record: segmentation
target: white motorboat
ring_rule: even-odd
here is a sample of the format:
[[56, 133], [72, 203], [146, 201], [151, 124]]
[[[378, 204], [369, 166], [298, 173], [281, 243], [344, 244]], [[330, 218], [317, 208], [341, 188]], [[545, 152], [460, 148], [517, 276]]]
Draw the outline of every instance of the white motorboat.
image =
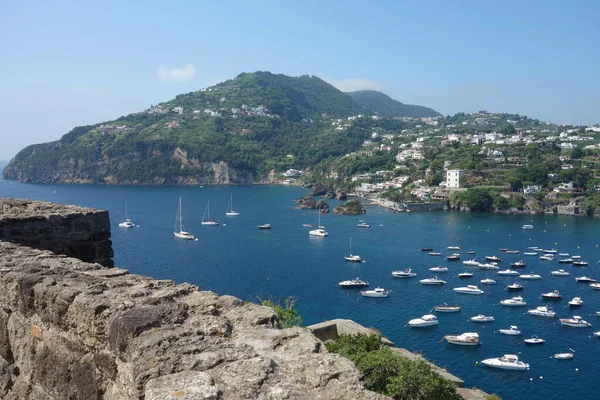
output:
[[534, 229], [534, 226], [530, 224], [524, 224], [526, 225], [522, 225], [522, 230], [530, 230]]
[[570, 257], [575, 260], [576, 259], [578, 260], [582, 258], [580, 255], [574, 255]]
[[560, 269], [558, 270], [551, 271], [551, 275], [556, 276], [568, 276], [571, 274], [563, 269]]
[[435, 267], [429, 268], [429, 271], [436, 272], [448, 272], [448, 268], [444, 266], [437, 266]]
[[559, 259], [558, 262], [562, 264], [566, 264], [573, 263], [573, 259], [569, 258], [565, 258], [567, 259]]
[[460, 250], [460, 247], [456, 246], [448, 246], [447, 249], [450, 250]]
[[506, 253], [509, 254], [519, 254], [520, 252], [520, 250], [506, 250]]
[[429, 252], [428, 254], [431, 256], [441, 256], [441, 253], [439, 252]]
[[492, 322], [495, 320], [493, 316], [488, 316], [481, 314], [478, 315], [470, 318], [470, 320], [473, 322]]
[[460, 254], [456, 253], [455, 253], [451, 255], [446, 257], [446, 260], [451, 261], [456, 261], [460, 260]]
[[524, 252], [523, 255], [528, 256], [537, 256], [538, 254], [538, 252], [532, 251], [528, 252]]
[[528, 314], [537, 316], [548, 317], [555, 317], [555, 313], [552, 308], [553, 307], [545, 306], [539, 306], [535, 309], [532, 309], [527, 311]]
[[468, 253], [466, 254], [472, 254], [470, 255], [475, 254], [476, 254], [476, 251], [472, 250], [470, 250], [466, 252]]
[[131, 228], [135, 227], [135, 225], [128, 217], [128, 213], [127, 202], [126, 204], [125, 221], [118, 224], [119, 227], [122, 228]]
[[473, 273], [467, 272], [461, 272], [463, 273], [459, 273], [458, 276], [460, 278], [469, 278], [473, 277]]
[[359, 222], [361, 223], [357, 224], [357, 227], [362, 228], [370, 228], [370, 225], [364, 222]]
[[478, 267], [481, 269], [488, 270], [496, 270], [500, 268], [496, 262], [491, 262], [489, 263], [479, 263]]
[[182, 205], [182, 201], [180, 196], [178, 206], [175, 223], [174, 231], [173, 233], [175, 237], [186, 240], [193, 240], [195, 239], [194, 235], [188, 232], [184, 231], [183, 225], [183, 221], [182, 212], [183, 214]]
[[593, 336], [600, 337], [600, 331], [592, 333], [595, 335]]
[[348, 256], [344, 256], [344, 258], [346, 261], [355, 262], [362, 262], [360, 255], [354, 254], [352, 254], [352, 238], [350, 238], [350, 252]]
[[496, 262], [500, 262], [503, 260], [499, 257], [494, 255], [495, 256], [486, 256], [485, 259], [489, 261]]
[[268, 224], [257, 225], [259, 226], [257, 226], [259, 230], [269, 230], [271, 229], [271, 225], [267, 223]]
[[548, 250], [544, 249], [543, 252], [547, 254], [557, 254], [558, 252], [557, 250], [553, 248], [553, 249]]
[[600, 283], [591, 283], [590, 282], [589, 287], [595, 290], [600, 290]]
[[572, 263], [573, 266], [580, 266], [578, 267], [584, 266], [588, 266], [588, 262], [586, 261], [579, 261], [573, 260]]
[[540, 260], [551, 261], [555, 260], [554, 259], [554, 256], [550, 254], [547, 254], [540, 256]]
[[218, 226], [220, 225], [219, 221], [211, 219], [210, 214], [210, 201], [208, 201], [202, 219], [201, 224], [207, 226]]
[[228, 206], [226, 213], [226, 216], [238, 216], [240, 215], [239, 212], [233, 210], [232, 205], [232, 195], [230, 195], [230, 198]]
[[318, 209], [318, 220], [317, 229], [311, 230], [309, 231], [309, 235], [312, 236], [320, 237], [324, 237], [328, 236], [328, 233], [322, 225], [321, 227], [321, 209]]
[[575, 278], [577, 282], [590, 283], [596, 282], [596, 279], [590, 277], [584, 276], [580, 276], [582, 277], [577, 277]]
[[512, 284], [507, 286], [506, 289], [510, 291], [516, 291], [523, 290], [523, 285], [520, 284], [516, 282]]
[[559, 292], [558, 290], [553, 290], [553, 291], [541, 294], [541, 297], [548, 300], [558, 300], [562, 299], [562, 297]]
[[497, 272], [497, 274], [501, 275], [514, 276], [518, 276], [519, 274], [518, 272], [510, 269], [505, 269], [507, 270], [502, 270]]
[[561, 353], [556, 353], [554, 356], [554, 358], [560, 360], [564, 360], [573, 359], [575, 351], [573, 349], [569, 349], [570, 351], [571, 352]]
[[339, 282], [339, 286], [346, 288], [359, 287], [364, 287], [369, 285], [369, 283], [357, 277], [357, 278], [350, 280], [343, 281]]
[[429, 326], [438, 325], [439, 322], [436, 316], [431, 314], [427, 314], [419, 318], [413, 319], [408, 322], [408, 325], [412, 327], [425, 327]]
[[597, 311], [596, 314], [596, 316], [600, 317], [600, 311]]
[[388, 296], [391, 291], [391, 290], [386, 291], [385, 289], [378, 287], [372, 290], [361, 291], [361, 295], [365, 297], [388, 297]]
[[526, 306], [527, 304], [521, 296], [516, 296], [509, 299], [505, 299], [500, 301], [500, 304], [504, 306], [514, 307], [519, 306]]
[[543, 278], [540, 275], [532, 273], [528, 273], [530, 274], [523, 274], [519, 276], [521, 278], [519, 279], [532, 280], [539, 280]]
[[479, 282], [482, 284], [490, 285], [498, 283], [493, 279], [489, 278], [486, 278], [482, 280]]
[[591, 323], [588, 322], [584, 320], [579, 316], [573, 316], [572, 318], [564, 319], [560, 319], [560, 321], [561, 325], [566, 326], [582, 328], [591, 326]]
[[443, 305], [438, 305], [434, 306], [434, 310], [438, 312], [442, 312], [446, 313], [453, 312], [458, 312], [462, 309], [461, 308], [460, 306], [452, 306], [445, 304]]
[[532, 335], [532, 337], [524, 340], [524, 343], [529, 344], [542, 344], [546, 341], [545, 340], [540, 338], [536, 335]]
[[583, 305], [584, 304], [583, 300], [579, 297], [575, 297], [570, 301], [568, 303], [570, 307], [578, 307]]
[[519, 331], [517, 326], [511, 325], [509, 329], [499, 329], [499, 333], [506, 335], [521, 335], [521, 331], [520, 330]]
[[428, 278], [420, 280], [419, 282], [424, 285], [442, 285], [446, 283], [446, 281], [442, 280], [437, 277], [432, 277], [434, 278]]
[[486, 359], [481, 361], [482, 364], [490, 367], [509, 370], [524, 371], [529, 370], [530, 368], [529, 364], [524, 362], [520, 361], [516, 355], [508, 355], [508, 354], [501, 357]]
[[467, 332], [459, 335], [445, 335], [444, 338], [449, 344], [452, 344], [466, 346], [476, 346], [480, 344], [479, 334], [472, 332]]
[[453, 288], [452, 290], [458, 293], [479, 295], [484, 293], [485, 292], [477, 287], [478, 286], [472, 285], [466, 285], [468, 286]]
[[522, 268], [526, 267], [526, 263], [522, 260], [521, 260], [511, 263], [511, 267], [516, 268]]
[[400, 278], [408, 278], [416, 276], [417, 274], [414, 272], [409, 268], [410, 269], [398, 270], [392, 271], [392, 276]]
[[302, 224], [302, 227], [311, 227], [314, 225], [310, 224]]
[[473, 266], [479, 266], [480, 263], [474, 259], [470, 260], [466, 260], [462, 262], [464, 264], [462, 265]]
[[559, 253], [558, 255], [561, 257], [568, 257], [571, 255], [568, 253]]

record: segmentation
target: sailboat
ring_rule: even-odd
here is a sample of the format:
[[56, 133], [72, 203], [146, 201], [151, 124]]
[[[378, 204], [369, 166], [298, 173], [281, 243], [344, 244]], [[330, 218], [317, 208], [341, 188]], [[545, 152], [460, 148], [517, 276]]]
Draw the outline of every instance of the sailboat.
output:
[[127, 202], [126, 205], [126, 210], [125, 217], [126, 215], [125, 221], [118, 224], [119, 227], [122, 228], [131, 228], [135, 227], [135, 225], [128, 217]]
[[228, 208], [226, 214], [226, 216], [238, 216], [240, 215], [239, 212], [233, 210], [232, 205], [232, 196], [231, 194]]
[[352, 241], [350, 236], [350, 252], [349, 256], [344, 256], [344, 257], [346, 261], [355, 262], [362, 262], [360, 255], [353, 255], [352, 252]]
[[201, 224], [204, 225], [212, 226], [216, 226], [220, 225], [219, 221], [210, 219], [210, 201], [208, 201], [203, 216]]
[[178, 238], [187, 240], [191, 240], [195, 239], [194, 235], [188, 232], [184, 231], [182, 213], [182, 201], [180, 196], [177, 212], [174, 230], [174, 235]]
[[309, 235], [314, 236], [323, 237], [328, 236], [328, 232], [324, 229], [324, 226], [321, 226], [320, 220], [321, 216], [321, 209], [319, 209], [318, 212], [318, 220], [317, 229], [311, 230], [309, 231]]

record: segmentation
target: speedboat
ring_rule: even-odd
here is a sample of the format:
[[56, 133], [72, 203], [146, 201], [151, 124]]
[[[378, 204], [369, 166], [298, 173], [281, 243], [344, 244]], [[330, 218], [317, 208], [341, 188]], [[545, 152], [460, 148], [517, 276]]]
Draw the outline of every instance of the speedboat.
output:
[[370, 228], [370, 225], [364, 222], [361, 222], [357, 224], [357, 227], [362, 228]]
[[348, 256], [344, 256], [344, 258], [346, 261], [355, 262], [362, 262], [361, 256], [359, 255], [355, 255], [351, 254]]
[[467, 251], [467, 254], [476, 254], [476, 251], [470, 250], [472, 251]]
[[474, 259], [470, 260], [466, 260], [462, 262], [464, 265], [471, 266], [479, 266], [480, 263]]
[[500, 301], [500, 304], [504, 306], [509, 306], [513, 307], [520, 306], [526, 306], [527, 304], [521, 296], [516, 296], [509, 299], [505, 299]]
[[418, 274], [414, 273], [409, 267], [409, 269], [399, 270], [392, 271], [392, 276], [400, 278], [407, 278], [416, 276]]
[[570, 274], [570, 273], [562, 269], [557, 270], [551, 271], [551, 275], [556, 276], [569, 276]]
[[378, 287], [372, 290], [361, 291], [361, 295], [365, 297], [388, 297], [388, 294], [392, 291], [390, 290], [386, 291], [385, 289]]
[[477, 287], [478, 286], [472, 285], [466, 285], [468, 286], [453, 288], [452, 290], [458, 293], [469, 294], [473, 294], [477, 295], [482, 294], [485, 292]]
[[497, 274], [502, 275], [517, 275], [518, 277], [519, 273], [518, 272], [510, 269], [505, 269], [507, 270], [502, 270], [497, 272]]
[[569, 258], [565, 259], [559, 259], [558, 262], [561, 263], [565, 264], [572, 263], [573, 263], [573, 259]]
[[441, 256], [441, 253], [439, 252], [429, 252], [428, 254], [431, 256]]
[[548, 250], [544, 249], [543, 252], [547, 254], [557, 254], [558, 252], [557, 250], [553, 248], [553, 249]]
[[504, 252], [508, 251], [508, 248], [500, 248], [499, 251]]
[[551, 261], [555, 260], [554, 259], [554, 256], [550, 254], [547, 254], [540, 256], [540, 260]]
[[570, 352], [564, 353], [556, 353], [554, 356], [554, 358], [560, 360], [564, 360], [573, 359], [574, 357], [574, 352], [576, 352], [572, 349], [568, 349], [570, 350]]
[[492, 270], [499, 269], [499, 267], [497, 263], [493, 262], [489, 263], [481, 263], [477, 266], [481, 269], [488, 270]]
[[590, 277], [584, 276], [580, 277], [576, 277], [576, 280], [577, 282], [590, 283], [596, 282], [596, 279]]
[[350, 280], [343, 281], [339, 282], [339, 286], [347, 288], [368, 286], [369, 284], [368, 282], [364, 281], [357, 277], [357, 278]]
[[512, 284], [507, 286], [506, 289], [510, 291], [516, 291], [523, 290], [523, 285], [520, 284], [516, 282]]
[[506, 253], [509, 254], [518, 254], [521, 252], [518, 250], [506, 250]]
[[267, 230], [271, 229], [271, 225], [269, 224], [265, 224], [261, 225], [258, 225], [258, 229], [263, 230]]
[[444, 338], [449, 344], [461, 345], [466, 346], [476, 346], [480, 344], [479, 334], [472, 332], [467, 332], [459, 335], [445, 335]]
[[532, 251], [528, 252], [524, 252], [523, 255], [528, 256], [537, 256], [538, 254], [538, 252]]
[[430, 271], [435, 272], [448, 272], [448, 268], [444, 266], [437, 266], [435, 267], [429, 268]]
[[529, 370], [530, 368], [529, 364], [518, 360], [518, 357], [515, 355], [508, 355], [508, 354], [501, 357], [486, 359], [481, 361], [482, 364], [490, 367], [509, 370], [524, 371]]
[[426, 252], [433, 251], [433, 248], [425, 247], [423, 247], [419, 250], [424, 251], [428, 251]]
[[596, 316], [600, 317], [600, 311], [597, 311], [596, 314]]
[[451, 255], [446, 257], [446, 260], [451, 261], [458, 261], [460, 259], [460, 255], [461, 254], [455, 253]]
[[448, 246], [447, 249], [450, 250], [460, 250], [460, 247], [456, 246]]
[[421, 284], [426, 285], [442, 285], [446, 283], [446, 281], [440, 279], [436, 276], [437, 277], [423, 279], [419, 281]]
[[547, 293], [543, 293], [542, 292], [541, 297], [548, 300], [560, 300], [562, 297], [557, 289]]
[[501, 329], [500, 328], [499, 333], [506, 335], [521, 335], [521, 331], [520, 330], [519, 331], [517, 326], [511, 325], [509, 329]]
[[486, 256], [485, 259], [489, 261], [497, 262], [501, 262], [503, 260], [499, 257], [494, 255], [495, 256]]
[[459, 273], [458, 276], [460, 278], [468, 278], [473, 277], [473, 273], [467, 272], [461, 272], [463, 273]]
[[487, 278], [480, 281], [481, 284], [491, 285], [492, 284], [496, 284], [497, 282], [495, 280], [490, 278]]
[[546, 317], [555, 317], [555, 313], [552, 308], [553, 307], [545, 306], [540, 306], [535, 309], [529, 310], [528, 309], [527, 313], [532, 315]]
[[472, 317], [469, 319], [473, 322], [491, 322], [495, 320], [493, 316], [486, 316], [482, 314], [479, 314], [479, 315]]
[[580, 260], [582, 257], [579, 255], [574, 255], [570, 257], [574, 260]]
[[309, 235], [314, 236], [320, 237], [324, 237], [328, 236], [328, 232], [323, 228], [318, 227], [317, 229], [311, 230], [309, 231]]
[[514, 268], [522, 268], [526, 267], [526, 263], [523, 262], [523, 260], [519, 260], [519, 261], [514, 262], [509, 265]]
[[590, 282], [589, 287], [595, 290], [600, 290], [600, 283], [591, 283]]
[[540, 338], [536, 335], [532, 335], [532, 337], [528, 339], [526, 339], [523, 341], [527, 344], [542, 344], [546, 341], [545, 340]]
[[579, 316], [573, 316], [572, 318], [566, 319], [560, 319], [560, 321], [561, 325], [565, 326], [576, 327], [582, 327], [582, 328], [591, 326], [591, 323], [588, 322], [584, 320]]
[[434, 306], [434, 310], [438, 312], [442, 312], [446, 313], [451, 312], [458, 312], [462, 309], [461, 308], [460, 306], [452, 306], [445, 304], [444, 305], [440, 305]]
[[522, 279], [531, 280], [539, 280], [543, 278], [541, 276], [537, 274], [530, 273], [528, 274], [524, 274], [520, 275], [521, 280]]
[[583, 300], [579, 297], [575, 297], [570, 301], [568, 302], [569, 306], [574, 307], [578, 307], [583, 305], [584, 304]]
[[412, 327], [425, 327], [434, 325], [438, 325], [439, 322], [436, 316], [431, 314], [426, 314], [428, 315], [424, 315], [420, 318], [413, 319], [408, 322], [408, 325]]
[[522, 225], [522, 230], [530, 230], [534, 229], [534, 226], [529, 224], [524, 224], [526, 225]]
[[588, 262], [584, 261], [575, 261], [575, 259], [572, 263], [573, 266], [588, 266]]
[[559, 253], [558, 255], [561, 257], [568, 257], [571, 255], [568, 253]]
[[600, 331], [592, 333], [595, 335], [593, 336], [600, 337]]

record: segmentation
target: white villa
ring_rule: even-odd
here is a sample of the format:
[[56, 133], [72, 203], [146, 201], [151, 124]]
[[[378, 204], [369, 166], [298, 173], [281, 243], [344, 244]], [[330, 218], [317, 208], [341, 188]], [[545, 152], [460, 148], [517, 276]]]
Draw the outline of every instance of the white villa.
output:
[[447, 170], [446, 185], [447, 188], [460, 188], [460, 180], [461, 178], [464, 174], [464, 170]]

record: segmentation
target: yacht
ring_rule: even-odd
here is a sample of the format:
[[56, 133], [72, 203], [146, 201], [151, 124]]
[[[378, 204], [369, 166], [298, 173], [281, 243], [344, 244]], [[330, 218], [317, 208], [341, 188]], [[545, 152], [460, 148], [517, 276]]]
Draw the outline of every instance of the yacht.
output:
[[555, 260], [554, 259], [554, 256], [550, 254], [547, 254], [540, 256], [540, 260], [551, 261]]
[[230, 198], [228, 206], [226, 213], [226, 216], [239, 216], [240, 214], [240, 213], [232, 209], [232, 195], [230, 195]]
[[578, 307], [583, 305], [584, 304], [583, 300], [579, 297], [575, 297], [570, 301], [568, 302], [569, 306], [574, 307]]
[[408, 322], [408, 325], [412, 327], [425, 327], [429, 326], [438, 325], [439, 322], [436, 316], [431, 314], [426, 314], [428, 315], [424, 315], [420, 318], [413, 319]]
[[577, 261], [573, 260], [572, 265], [575, 266], [588, 266], [588, 262], [584, 261]]
[[409, 268], [408, 269], [392, 271], [392, 276], [400, 278], [409, 278], [418, 275]]
[[180, 196], [179, 200], [174, 230], [173, 233], [175, 237], [186, 240], [193, 240], [195, 239], [194, 235], [184, 230], [182, 212], [183, 214], [182, 205], [182, 201]]
[[520, 330], [519, 331], [517, 326], [511, 325], [509, 329], [499, 329], [499, 333], [506, 335], [521, 335], [521, 331]]
[[493, 316], [486, 316], [482, 314], [479, 314], [479, 315], [472, 317], [469, 319], [473, 322], [492, 322], [495, 320]]
[[512, 284], [507, 286], [506, 289], [510, 291], [516, 291], [523, 290], [523, 285], [520, 284], [516, 282]]
[[523, 255], [528, 256], [537, 256], [538, 254], [538, 252], [534, 251], [530, 251], [528, 252], [524, 252]]
[[497, 272], [497, 274], [501, 275], [514, 276], [519, 276], [519, 273], [516, 271], [509, 269], [505, 269], [507, 270], [502, 270]]
[[484, 293], [485, 292], [477, 287], [478, 286], [472, 285], [468, 285], [464, 287], [461, 287], [453, 288], [453, 292], [454, 291], [458, 293], [469, 294], [474, 294], [478, 295]]
[[386, 291], [385, 289], [378, 287], [372, 290], [361, 291], [361, 295], [365, 297], [388, 297], [388, 296], [391, 291], [391, 290]]
[[357, 277], [357, 278], [350, 280], [343, 281], [339, 282], [339, 286], [346, 288], [359, 287], [364, 287], [369, 285], [369, 283]]
[[504, 306], [516, 307], [517, 306], [526, 306], [527, 304], [521, 296], [516, 296], [509, 299], [505, 299], [500, 301], [500, 304]]
[[460, 250], [460, 247], [456, 246], [448, 246], [447, 249], [450, 250]]
[[530, 280], [539, 280], [543, 278], [540, 275], [532, 273], [528, 273], [530, 274], [523, 274], [519, 276], [521, 279]]
[[556, 276], [568, 276], [571, 274], [563, 269], [560, 269], [558, 270], [551, 271], [551, 275]]
[[522, 261], [524, 260], [521, 260], [514, 262], [509, 265], [514, 268], [522, 268], [526, 267], [526, 263]]
[[571, 255], [568, 253], [559, 253], [558, 255], [561, 257], [568, 257]]
[[261, 230], [269, 230], [271, 229], [271, 225], [269, 224], [264, 224], [262, 225], [258, 225], [258, 229]]
[[545, 340], [540, 338], [536, 335], [532, 335], [532, 337], [528, 339], [525, 339], [523, 342], [527, 344], [542, 344], [546, 341]]
[[486, 359], [481, 361], [482, 364], [490, 367], [509, 370], [524, 371], [529, 370], [530, 368], [529, 364], [524, 362], [520, 361], [516, 355], [508, 355], [508, 354], [501, 357]]
[[466, 254], [472, 254], [470, 255], [476, 254], [476, 251], [471, 250], [466, 252], [468, 253]]
[[495, 270], [500, 268], [496, 262], [491, 262], [489, 263], [479, 263], [478, 267], [481, 269], [488, 270]]
[[532, 315], [546, 317], [555, 317], [555, 313], [552, 308], [553, 307], [545, 306], [540, 306], [535, 309], [529, 310], [528, 309], [527, 313]]
[[467, 332], [459, 335], [445, 335], [444, 338], [449, 344], [452, 344], [466, 346], [476, 346], [480, 344], [479, 334], [472, 332]]
[[490, 285], [498, 283], [493, 279], [489, 278], [487, 278], [480, 281], [481, 285], [482, 284]]
[[424, 285], [442, 285], [446, 283], [446, 281], [440, 279], [436, 276], [432, 278], [428, 278], [420, 280], [419, 282]]
[[595, 290], [600, 290], [600, 283], [591, 283], [590, 282], [589, 287]]
[[471, 259], [473, 260], [466, 260], [462, 262], [464, 265], [471, 266], [478, 266], [481, 264], [475, 259]]
[[201, 224], [207, 226], [218, 226], [220, 225], [219, 221], [211, 219], [210, 212], [210, 201], [208, 201], [202, 219]]
[[559, 263], [566, 264], [573, 263], [573, 259], [569, 258], [565, 259], [559, 259], [558, 261]]
[[455, 253], [451, 255], [446, 257], [446, 260], [451, 261], [456, 261], [460, 260], [460, 254], [456, 253]]
[[489, 261], [496, 262], [500, 262], [503, 260], [499, 257], [494, 255], [495, 256], [486, 256], [485, 259]]
[[431, 256], [441, 256], [441, 253], [439, 252], [429, 252], [428, 254]]
[[600, 331], [592, 333], [595, 335], [593, 336], [600, 337]]
[[458, 312], [462, 309], [461, 308], [460, 306], [452, 306], [445, 304], [444, 305], [440, 305], [434, 306], [434, 310], [438, 312], [442, 312], [446, 313], [451, 312]]
[[353, 262], [362, 262], [360, 255], [354, 254], [352, 254], [352, 238], [350, 238], [350, 252], [348, 256], [344, 256], [344, 258], [346, 261]]
[[527, 224], [523, 225], [522, 224], [522, 229], [525, 230], [530, 230], [534, 229], [533, 225]]
[[544, 248], [543, 252], [547, 254], [557, 254], [558, 252], [557, 250], [553, 248], [554, 249], [546, 250]]
[[318, 220], [317, 229], [311, 230], [309, 231], [309, 235], [312, 236], [320, 237], [324, 237], [328, 236], [328, 233], [322, 225], [320, 220], [321, 218], [321, 209], [319, 209], [318, 212]]
[[459, 273], [458, 276], [460, 278], [469, 278], [473, 277], [473, 273], [469, 272], [461, 272], [463, 273]]
[[507, 250], [506, 253], [509, 254], [518, 254], [521, 252], [518, 250]]
[[577, 282], [590, 283], [596, 282], [596, 279], [590, 277], [584, 276], [580, 276], [582, 277], [577, 277], [575, 278]]
[[370, 225], [361, 220], [357, 225], [357, 227], [362, 228], [370, 228]]
[[560, 319], [560, 321], [561, 325], [565, 326], [576, 327], [590, 327], [591, 325], [592, 324], [584, 320], [579, 316], [573, 316], [572, 318], [566, 319]]
[[579, 255], [574, 255], [570, 257], [574, 260], [580, 260], [582, 257]]
[[444, 266], [437, 266], [435, 267], [429, 268], [429, 271], [436, 272], [448, 272], [448, 268]]
[[562, 297], [557, 289], [552, 291], [547, 293], [543, 293], [542, 292], [541, 297], [548, 300], [558, 300], [562, 299]]
[[125, 221], [118, 224], [119, 227], [122, 228], [131, 228], [135, 227], [135, 225], [128, 217], [128, 213], [127, 202], [126, 204]]

